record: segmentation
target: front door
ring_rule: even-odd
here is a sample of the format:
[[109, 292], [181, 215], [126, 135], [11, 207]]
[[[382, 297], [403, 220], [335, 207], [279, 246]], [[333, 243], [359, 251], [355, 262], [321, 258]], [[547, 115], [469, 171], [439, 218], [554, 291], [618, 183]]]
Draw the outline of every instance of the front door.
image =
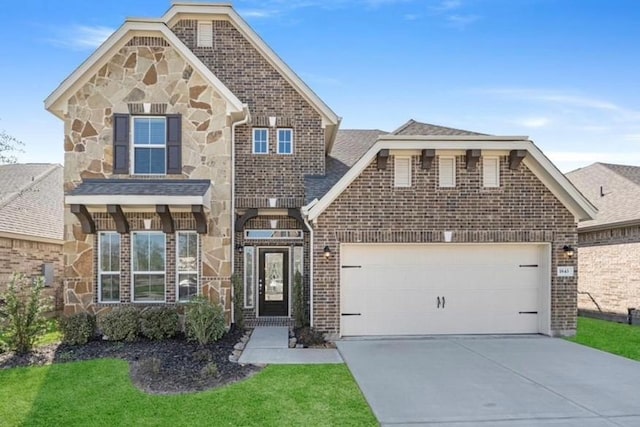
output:
[[288, 248], [278, 249], [272, 249], [266, 248], [259, 251], [259, 316], [288, 316], [288, 290], [289, 252]]

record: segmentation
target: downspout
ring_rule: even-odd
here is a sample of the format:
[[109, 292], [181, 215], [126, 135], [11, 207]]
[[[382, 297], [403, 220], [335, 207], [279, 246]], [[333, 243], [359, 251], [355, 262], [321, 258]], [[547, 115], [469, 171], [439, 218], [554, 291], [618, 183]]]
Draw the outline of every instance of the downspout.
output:
[[314, 327], [314, 317], [313, 313], [314, 303], [314, 232], [313, 227], [309, 224], [308, 219], [308, 212], [318, 201], [318, 199], [315, 199], [307, 205], [301, 208], [301, 212], [306, 226], [309, 231], [310, 235], [310, 261], [309, 259], [310, 276], [310, 327]]
[[[231, 196], [230, 209], [231, 213], [230, 232], [230, 237], [231, 255], [230, 259], [231, 263], [231, 274], [233, 275], [235, 271], [235, 255], [236, 251], [235, 246], [235, 132], [237, 126], [246, 124], [250, 119], [250, 113], [247, 104], [243, 104], [243, 109], [244, 117], [243, 119], [232, 123], [231, 128], [232, 128], [231, 141], [231, 176], [230, 180], [231, 190]], [[233, 304], [234, 297], [235, 299], [233, 281], [231, 287], [232, 304], [231, 305], [231, 321], [234, 322], [235, 318], [235, 304]]]

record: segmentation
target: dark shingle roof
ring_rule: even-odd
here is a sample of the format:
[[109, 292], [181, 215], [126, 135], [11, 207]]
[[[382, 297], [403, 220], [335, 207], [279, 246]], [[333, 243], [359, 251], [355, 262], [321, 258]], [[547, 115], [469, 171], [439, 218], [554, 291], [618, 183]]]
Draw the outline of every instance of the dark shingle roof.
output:
[[412, 119], [409, 120], [409, 121], [391, 133], [397, 135], [432, 135], [451, 136], [476, 135], [480, 136], [485, 134], [458, 129], [418, 122]]
[[565, 175], [598, 210], [596, 219], [579, 223], [579, 228], [595, 226], [604, 226], [621, 222], [640, 220], [640, 167], [635, 166], [599, 163], [595, 163], [589, 166], [569, 172]]
[[73, 196], [82, 195], [127, 195], [190, 196], [204, 196], [211, 184], [211, 180], [174, 180], [130, 179], [87, 179], [80, 184], [68, 194]]
[[0, 165], [0, 232], [13, 233], [38, 238], [62, 240], [63, 236], [64, 207], [63, 194], [63, 169], [61, 165], [55, 164], [37, 164], [18, 164]]

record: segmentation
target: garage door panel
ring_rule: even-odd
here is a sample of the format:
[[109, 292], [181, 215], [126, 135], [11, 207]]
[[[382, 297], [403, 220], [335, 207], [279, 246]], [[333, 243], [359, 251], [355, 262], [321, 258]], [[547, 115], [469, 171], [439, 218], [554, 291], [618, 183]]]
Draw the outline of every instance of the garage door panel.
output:
[[[357, 265], [361, 268], [343, 269], [341, 279], [342, 312], [361, 314], [357, 316], [342, 316], [341, 331], [342, 335], [399, 335], [489, 333], [538, 333], [538, 314], [540, 303], [541, 264], [543, 245], [494, 245], [345, 245], [341, 250], [343, 264]], [[438, 298], [442, 304], [438, 308]]]

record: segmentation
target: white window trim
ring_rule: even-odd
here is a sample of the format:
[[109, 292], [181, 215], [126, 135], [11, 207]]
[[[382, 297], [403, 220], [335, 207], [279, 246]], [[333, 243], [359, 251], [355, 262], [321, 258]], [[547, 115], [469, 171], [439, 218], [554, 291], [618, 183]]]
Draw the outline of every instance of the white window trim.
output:
[[[438, 184], [440, 188], [456, 188], [456, 179], [457, 171], [456, 156], [438, 156]], [[442, 164], [443, 160], [450, 160], [453, 162], [452, 175], [452, 185], [443, 185], [442, 180]]]
[[[277, 154], [286, 155], [293, 155], [294, 153], [294, 133], [292, 128], [278, 128], [277, 131], [277, 139], [276, 146]], [[290, 133], [291, 137], [290, 141], [291, 147], [291, 151], [289, 152], [281, 152], [280, 149], [280, 131], [287, 131]]]
[[[102, 250], [101, 248], [102, 238], [103, 235], [110, 235], [114, 234], [119, 236], [119, 245], [121, 250], [122, 239], [117, 232], [106, 231], [108, 232], [98, 232], [98, 253], [97, 264], [98, 278], [97, 276], [98, 287], [97, 291], [98, 293], [97, 297], [97, 301], [102, 304], [116, 304], [120, 303], [121, 299], [119, 299], [116, 301], [104, 301], [102, 298], [102, 274], [108, 274], [114, 275], [117, 274], [121, 279], [121, 269], [117, 271], [108, 271], [102, 270], [101, 260]], [[119, 258], [119, 264], [121, 268], [121, 264], [121, 263]], [[118, 259], [120, 256], [120, 251], [118, 254]]]
[[[243, 252], [243, 270], [244, 274], [243, 303], [243, 307], [246, 309], [252, 309], [256, 307], [256, 292], [257, 288], [256, 284], [257, 264], [257, 258], [256, 256], [257, 252], [256, 247], [252, 246], [247, 246]], [[253, 262], [253, 283], [247, 283], [247, 250], [249, 250], [252, 252]], [[253, 293], [253, 304], [249, 305], [246, 304], [247, 300], [247, 290], [252, 287]]]
[[[167, 259], [166, 255], [167, 241], [165, 233], [158, 231], [136, 231], [131, 233], [130, 246], [130, 267], [131, 271], [130, 284], [130, 299], [133, 304], [157, 304], [166, 303], [167, 295], [166, 297], [167, 285], [167, 276], [166, 272], [167, 268]], [[165, 269], [162, 271], [152, 271], [138, 272], [138, 274], [147, 274], [145, 275], [162, 274], [164, 277], [164, 285], [163, 300], [145, 301], [135, 301], [135, 286], [134, 279], [136, 272], [134, 268], [134, 234], [162, 234], [164, 238], [164, 244], [165, 256], [164, 263]]]
[[[394, 188], [408, 188], [412, 186], [412, 156], [394, 156]], [[408, 161], [408, 183], [398, 183], [399, 160], [404, 160]]]
[[[176, 272], [175, 283], [175, 294], [176, 302], [185, 303], [190, 300], [181, 300], [179, 297], [179, 280], [180, 274], [196, 274], [197, 290], [196, 295], [201, 295], [200, 268], [200, 238], [198, 233], [194, 231], [189, 231], [185, 230], [183, 231], [178, 231], [176, 234], [175, 244], [176, 258], [175, 268]], [[178, 269], [179, 249], [179, 238], [180, 234], [192, 234], [196, 236], [196, 271], [181, 271]], [[165, 270], [166, 268], [166, 259], [165, 261]]]
[[[212, 21], [197, 21], [197, 28], [196, 43], [197, 47], [213, 47], [213, 25]], [[201, 37], [206, 30], [208, 38]]]
[[[500, 156], [483, 156], [483, 162], [482, 166], [483, 170], [483, 188], [500, 188]], [[495, 170], [496, 182], [489, 185], [487, 184], [485, 172], [488, 169], [487, 160], [495, 160], [495, 166], [494, 164]]]
[[[267, 128], [253, 128], [252, 131], [252, 154], [264, 155], [269, 154], [269, 129]], [[266, 131], [266, 151], [264, 152], [257, 152], [256, 149], [256, 131], [259, 131], [258, 130], [262, 131], [262, 130]]]
[[[129, 158], [130, 168], [130, 174], [138, 176], [162, 176], [167, 175], [167, 123], [166, 116], [132, 115], [130, 119], [130, 154]], [[165, 144], [145, 144], [135, 145], [135, 119], [139, 118], [147, 118], [151, 119], [156, 118], [163, 119], [165, 127]], [[135, 147], [142, 148], [164, 148], [164, 173], [135, 173]]]

